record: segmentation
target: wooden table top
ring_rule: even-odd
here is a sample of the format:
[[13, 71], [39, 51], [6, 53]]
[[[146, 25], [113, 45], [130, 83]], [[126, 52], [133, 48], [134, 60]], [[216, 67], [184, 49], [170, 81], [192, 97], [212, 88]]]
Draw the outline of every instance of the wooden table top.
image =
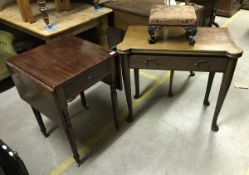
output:
[[[118, 10], [126, 12], [137, 15], [140, 15], [145, 17], [149, 17], [150, 12], [152, 4], [153, 5], [164, 5], [164, 1], [162, 0], [117, 0], [111, 2], [105, 3], [105, 6], [111, 8], [115, 10]], [[197, 5], [195, 5], [195, 7], [196, 11], [197, 11], [203, 8], [203, 6]]]
[[125, 36], [123, 41], [117, 46], [117, 51], [121, 53], [127, 53], [131, 52], [140, 53], [156, 53], [179, 54], [202, 55], [216, 55], [225, 56], [233, 58], [237, 58], [241, 56], [243, 52], [241, 48], [237, 47], [230, 36], [227, 28], [210, 28], [200, 27], [195, 37], [196, 43], [193, 47], [189, 45], [185, 38], [185, 30], [182, 28], [164, 28], [164, 30], [161, 30], [160, 36], [156, 43], [157, 44], [148, 44], [148, 26], [130, 26]]
[[110, 54], [111, 50], [106, 49], [98, 45], [76, 37], [67, 37], [38, 47], [32, 50], [25, 52], [14, 57], [8, 60], [7, 64], [28, 74], [49, 86], [54, 88], [62, 84], [80, 74], [86, 71], [90, 71], [98, 64], [112, 57]]
[[64, 32], [72, 28], [91, 21], [104, 15], [108, 14], [112, 12], [112, 10], [108, 8], [102, 8], [96, 11], [93, 7], [87, 4], [81, 3], [72, 3], [72, 11], [66, 11], [59, 13], [56, 11], [54, 2], [47, 2], [48, 12], [50, 20], [52, 25], [57, 25], [58, 28], [51, 30], [47, 30], [44, 22], [39, 12], [38, 4], [34, 3], [32, 4], [32, 8], [33, 12], [36, 17], [36, 22], [31, 24], [23, 21], [20, 14], [17, 4], [13, 4], [8, 6], [2, 11], [0, 13], [0, 22], [2, 22], [13, 25], [16, 28], [31, 32], [44, 37], [50, 37], [57, 34]]

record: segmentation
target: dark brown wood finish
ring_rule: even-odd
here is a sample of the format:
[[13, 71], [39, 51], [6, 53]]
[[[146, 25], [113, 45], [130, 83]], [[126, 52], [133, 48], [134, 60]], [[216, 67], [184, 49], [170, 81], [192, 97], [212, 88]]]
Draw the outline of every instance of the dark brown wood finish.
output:
[[44, 136], [48, 136], [46, 129], [41, 117], [40, 113], [42, 113], [53, 121], [62, 126], [67, 136], [75, 159], [79, 166], [80, 163], [79, 155], [77, 148], [73, 129], [68, 112], [67, 100], [81, 93], [82, 105], [87, 108], [84, 92], [84, 90], [101, 80], [107, 77], [111, 77], [110, 83], [115, 126], [118, 128], [119, 124], [117, 114], [116, 73], [115, 60], [116, 54], [110, 54], [112, 51], [100, 46], [75, 37], [68, 37], [41, 46], [26, 52], [8, 60], [7, 64], [20, 96], [26, 102], [31, 105], [37, 121]]
[[[189, 46], [188, 43], [184, 42], [184, 35], [181, 34], [185, 31], [175, 29], [171, 31], [168, 31], [168, 37], [165, 38], [153, 45], [147, 43], [147, 26], [131, 26], [128, 30], [122, 43], [117, 46], [117, 51], [121, 54], [124, 83], [128, 107], [129, 107], [129, 114], [128, 121], [132, 121], [133, 117], [130, 78], [129, 69], [147, 69], [168, 70], [174, 70], [210, 72], [204, 103], [206, 105], [210, 105], [208, 100], [215, 72], [223, 73], [223, 77], [219, 94], [213, 118], [212, 127], [212, 131], [218, 131], [217, 120], [231, 82], [238, 58], [241, 57], [243, 51], [235, 45], [230, 36], [227, 29], [223, 28], [199, 28], [196, 37], [196, 46]], [[171, 75], [171, 81], [173, 81], [173, 71]], [[169, 95], [173, 94], [171, 89]], [[172, 38], [173, 35], [175, 39]]]
[[248, 10], [249, 10], [249, 0], [243, 0], [241, 1], [242, 5], [241, 3], [241, 8]]
[[221, 16], [231, 17], [233, 15], [241, 8], [241, 0], [219, 0], [218, 3], [218, 5], [217, 14]]

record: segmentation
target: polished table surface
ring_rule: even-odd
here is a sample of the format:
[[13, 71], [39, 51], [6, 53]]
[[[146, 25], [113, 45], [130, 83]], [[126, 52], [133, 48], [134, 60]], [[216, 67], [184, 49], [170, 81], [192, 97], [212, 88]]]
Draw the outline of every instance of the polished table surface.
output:
[[47, 42], [58, 38], [67, 35], [75, 35], [95, 27], [98, 27], [100, 37], [102, 46], [108, 46], [107, 39], [107, 32], [108, 24], [107, 15], [111, 13], [112, 10], [104, 7], [96, 11], [91, 5], [83, 3], [72, 3], [72, 10], [58, 13], [55, 8], [54, 2], [47, 2], [48, 11], [51, 23], [50, 24], [55, 26], [52, 30], [45, 29], [46, 26], [41, 16], [36, 3], [31, 5], [35, 16], [37, 16], [37, 22], [30, 24], [23, 21], [18, 8], [17, 4], [12, 4], [8, 6], [2, 11], [0, 11], [0, 22], [34, 36], [39, 38]]
[[7, 61], [7, 65], [18, 91], [20, 97], [30, 105], [33, 111], [42, 132], [47, 138], [48, 134], [41, 117], [40, 112], [63, 128], [67, 136], [75, 159], [78, 164], [80, 164], [79, 154], [77, 150], [76, 142], [72, 125], [68, 110], [67, 100], [72, 98], [79, 94], [81, 95], [82, 105], [87, 108], [84, 91], [96, 83], [110, 77], [108, 84], [110, 84], [111, 90], [111, 95], [115, 125], [118, 129], [117, 106], [116, 81], [116, 69], [115, 65], [116, 53], [114, 53], [110, 50], [103, 47], [75, 37], [66, 37], [56, 41], [40, 46], [34, 49], [15, 56]]
[[148, 36], [147, 26], [130, 26], [122, 43], [117, 46], [117, 50], [121, 55], [123, 76], [127, 101], [129, 109], [129, 115], [128, 120], [132, 122], [133, 114], [131, 96], [130, 77], [129, 68], [140, 69], [176, 70], [185, 70], [209, 72], [209, 77], [204, 103], [205, 105], [209, 105], [209, 95], [215, 73], [219, 72], [223, 73], [223, 77], [217, 103], [214, 114], [212, 126], [212, 131], [218, 131], [217, 119], [231, 83], [234, 71], [236, 67], [237, 59], [242, 56], [243, 51], [234, 43], [230, 36], [227, 28], [199, 28], [196, 37], [195, 35], [196, 43], [194, 46], [190, 46], [185, 39], [185, 31], [181, 28], [165, 28], [164, 32], [162, 32], [161, 39], [155, 44], [149, 44], [147, 40]]
[[193, 46], [190, 46], [185, 39], [185, 30], [182, 28], [176, 28], [174, 27], [170, 28], [166, 28], [162, 33], [163, 37], [160, 38], [156, 44], [149, 44], [147, 40], [148, 36], [148, 31], [147, 27], [141, 26], [131, 26], [127, 32], [123, 41], [117, 46], [118, 52], [133, 52], [140, 53], [138, 52], [144, 53], [146, 52], [151, 53], [155, 52], [166, 53], [187, 54], [196, 55], [202, 55], [211, 54], [232, 57], [237, 57], [241, 56], [242, 52], [241, 48], [237, 47], [230, 36], [227, 28], [210, 28], [202, 27], [204, 28], [199, 27], [197, 33], [195, 37], [197, 43]]

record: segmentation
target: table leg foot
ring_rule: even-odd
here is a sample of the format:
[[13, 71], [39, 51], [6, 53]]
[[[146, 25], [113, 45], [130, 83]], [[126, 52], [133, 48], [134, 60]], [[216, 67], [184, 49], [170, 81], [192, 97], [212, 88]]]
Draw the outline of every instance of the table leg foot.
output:
[[190, 73], [189, 77], [191, 77], [195, 76], [195, 72], [194, 71], [190, 71]]
[[205, 101], [202, 103], [206, 106], [209, 106], [210, 104], [210, 102], [209, 101]]
[[172, 92], [168, 92], [168, 97], [173, 97], [174, 96]]
[[42, 133], [45, 137], [48, 137], [49, 135], [46, 130], [46, 128], [43, 122], [41, 115], [39, 111], [32, 107], [31, 107], [33, 112], [35, 116], [39, 126]]
[[130, 116], [125, 120], [129, 123], [133, 122], [133, 117], [130, 117]]
[[212, 131], [217, 132], [219, 131], [219, 128], [217, 124], [212, 124], [212, 128], [211, 126]]
[[74, 157], [76, 163], [79, 168], [81, 164], [80, 159], [79, 157]]
[[139, 94], [135, 94], [134, 97], [134, 99], [139, 99], [140, 97], [140, 95]]

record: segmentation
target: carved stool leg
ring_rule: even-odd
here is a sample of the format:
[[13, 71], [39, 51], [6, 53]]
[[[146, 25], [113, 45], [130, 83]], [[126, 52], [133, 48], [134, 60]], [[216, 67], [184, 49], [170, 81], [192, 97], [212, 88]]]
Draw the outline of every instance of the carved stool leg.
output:
[[42, 119], [40, 112], [35, 109], [36, 108], [31, 107], [33, 112], [35, 116], [41, 131], [45, 137], [48, 137], [49, 135], [46, 130], [45, 126]]
[[87, 105], [86, 99], [84, 91], [80, 93], [81, 100], [82, 104], [85, 109], [89, 109], [89, 107]]
[[135, 88], [135, 93], [134, 98], [136, 99], [140, 97], [140, 88], [139, 84], [140, 86], [139, 81], [139, 69], [134, 69], [134, 74]]
[[148, 40], [149, 44], [153, 44], [156, 43], [156, 36], [155, 36], [157, 31], [160, 29], [160, 26], [154, 25], [149, 25], [148, 28], [149, 37]]
[[210, 93], [213, 81], [215, 74], [215, 72], [210, 72], [209, 74], [207, 87], [205, 97], [203, 103], [204, 105], [209, 106], [210, 105], [209, 98]]
[[169, 86], [168, 95], [169, 97], [173, 97], [172, 86], [173, 88], [173, 80], [174, 74], [174, 70], [171, 70], [170, 75], [170, 82]]
[[187, 27], [185, 28], [186, 32], [186, 38], [188, 41], [190, 45], [194, 45], [195, 43], [195, 39], [193, 38], [196, 34], [197, 33], [197, 29], [196, 26], [191, 26], [193, 27]]

